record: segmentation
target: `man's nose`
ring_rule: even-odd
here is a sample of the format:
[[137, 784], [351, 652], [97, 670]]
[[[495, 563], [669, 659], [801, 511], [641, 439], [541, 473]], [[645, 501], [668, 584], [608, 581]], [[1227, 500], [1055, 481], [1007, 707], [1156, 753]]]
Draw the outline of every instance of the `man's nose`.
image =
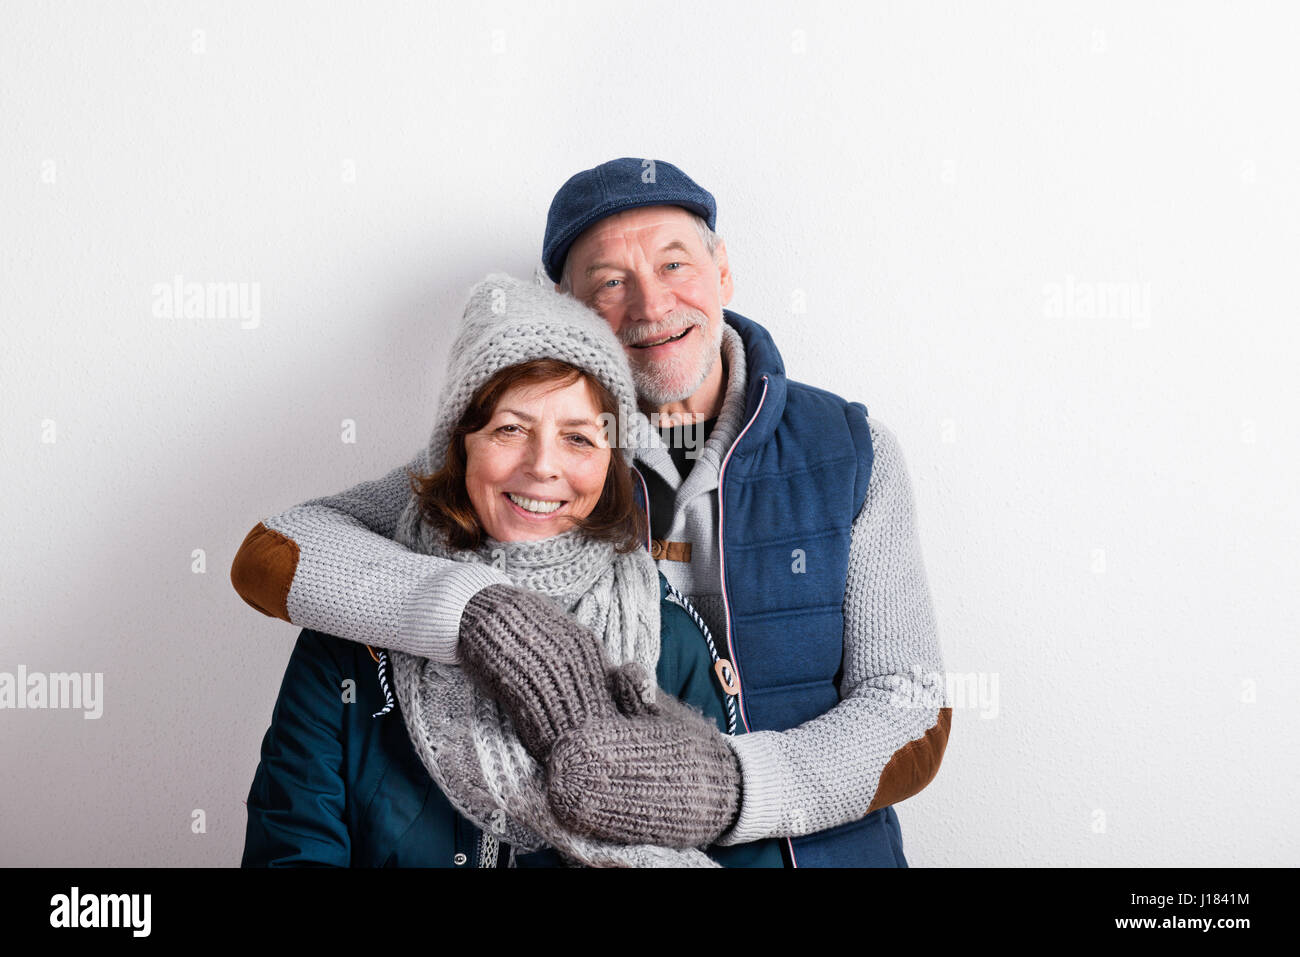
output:
[[660, 322], [676, 308], [676, 299], [671, 289], [656, 276], [650, 275], [641, 278], [637, 284], [634, 297], [632, 318], [650, 322]]

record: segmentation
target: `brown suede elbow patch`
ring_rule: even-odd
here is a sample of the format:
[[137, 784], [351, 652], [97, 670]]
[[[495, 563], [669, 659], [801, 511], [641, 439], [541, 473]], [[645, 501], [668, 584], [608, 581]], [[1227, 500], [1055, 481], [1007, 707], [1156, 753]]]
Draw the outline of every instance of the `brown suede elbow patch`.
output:
[[938, 720], [922, 737], [907, 743], [893, 755], [883, 771], [873, 800], [868, 809], [868, 813], [899, 802], [917, 793], [929, 784], [937, 774], [949, 735], [952, 708], [939, 708]]
[[248, 534], [237, 553], [231, 567], [231, 582], [237, 592], [248, 604], [265, 614], [289, 622], [287, 602], [299, 558], [299, 548], [295, 542], [259, 522]]

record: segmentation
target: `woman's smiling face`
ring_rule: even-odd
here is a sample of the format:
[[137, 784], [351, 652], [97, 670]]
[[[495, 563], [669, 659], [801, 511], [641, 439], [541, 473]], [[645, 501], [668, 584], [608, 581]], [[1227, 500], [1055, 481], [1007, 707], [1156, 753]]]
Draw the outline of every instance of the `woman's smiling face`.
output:
[[585, 379], [579, 378], [566, 386], [550, 382], [517, 385], [502, 394], [486, 427], [465, 436], [466, 466], [466, 491], [486, 534], [499, 541], [527, 541], [547, 538], [572, 528], [573, 520], [588, 517], [601, 497], [611, 457], [598, 406]]

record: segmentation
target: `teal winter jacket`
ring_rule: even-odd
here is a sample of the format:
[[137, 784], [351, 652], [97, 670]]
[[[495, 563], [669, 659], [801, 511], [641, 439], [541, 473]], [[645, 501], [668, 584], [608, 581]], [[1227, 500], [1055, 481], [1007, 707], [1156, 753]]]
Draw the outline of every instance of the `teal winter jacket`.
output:
[[[311, 630], [303, 630], [292, 653], [261, 749], [261, 757], [247, 800], [248, 817], [242, 867], [453, 867], [508, 866], [511, 848], [502, 845], [495, 861], [480, 858], [481, 832], [451, 806], [417, 757], [395, 698], [388, 713], [376, 716], [387, 704], [370, 647]], [[727, 728], [726, 705], [706, 639], [685, 610], [666, 596], [667, 583], [661, 574], [661, 653], [657, 671], [658, 686]], [[784, 867], [780, 841], [766, 841], [705, 850], [724, 867]], [[514, 854], [515, 866], [561, 866], [555, 851]]]

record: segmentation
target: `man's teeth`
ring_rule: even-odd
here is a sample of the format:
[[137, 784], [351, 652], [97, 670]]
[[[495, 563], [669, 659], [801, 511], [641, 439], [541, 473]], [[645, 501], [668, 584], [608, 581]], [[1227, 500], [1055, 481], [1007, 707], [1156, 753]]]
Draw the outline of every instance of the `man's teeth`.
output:
[[651, 342], [642, 342], [638, 347], [646, 348], [661, 345], [670, 341], [674, 341], [684, 336], [689, 331], [689, 327], [680, 333], [668, 336], [662, 339]]
[[511, 501], [528, 511], [538, 513], [551, 513], [558, 509], [564, 503], [560, 501], [544, 501], [531, 499], [511, 493], [506, 493]]

